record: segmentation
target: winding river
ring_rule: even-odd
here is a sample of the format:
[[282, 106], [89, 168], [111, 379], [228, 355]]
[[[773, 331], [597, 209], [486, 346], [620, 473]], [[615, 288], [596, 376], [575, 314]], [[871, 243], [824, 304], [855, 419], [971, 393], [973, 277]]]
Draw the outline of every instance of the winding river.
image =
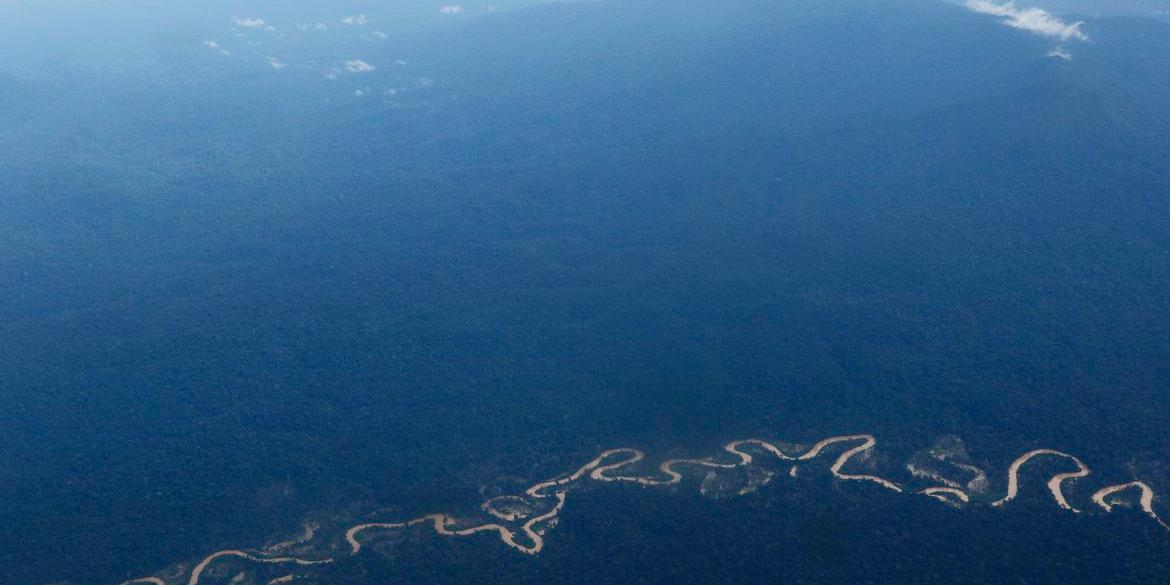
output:
[[[428, 514], [404, 521], [363, 523], [349, 527], [344, 534], [344, 547], [333, 546], [316, 553], [308, 552], [296, 557], [282, 552], [297, 545], [312, 551], [311, 541], [317, 526], [309, 527], [301, 538], [256, 551], [230, 549], [214, 552], [178, 576], [151, 576], [126, 581], [120, 585], [200, 585], [209, 568], [223, 559], [232, 558], [252, 563], [291, 567], [292, 573], [270, 580], [269, 585], [291, 582], [308, 569], [362, 553], [363, 543], [379, 532], [425, 527], [444, 537], [469, 537], [480, 534], [493, 534], [505, 545], [523, 554], [537, 555], [546, 547], [545, 532], [553, 526], [566, 504], [570, 490], [583, 482], [628, 483], [651, 488], [678, 485], [687, 477], [687, 470], [727, 470], [752, 466], [763, 456], [791, 466], [789, 476], [796, 477], [799, 464], [815, 459], [836, 446], [845, 446], [828, 469], [837, 480], [872, 484], [890, 492], [907, 494], [907, 487], [876, 475], [849, 472], [845, 469], [855, 458], [871, 452], [878, 442], [871, 434], [831, 436], [806, 449], [787, 452], [781, 446], [761, 439], [735, 440], [724, 445], [719, 455], [698, 459], [672, 459], [661, 462], [654, 472], [646, 474], [636, 472], [646, 457], [645, 452], [631, 448], [607, 449], [568, 475], [534, 484], [521, 495], [500, 496], [486, 500], [480, 508], [497, 521], [470, 524], [446, 513]], [[1074, 455], [1051, 449], [1036, 449], [1019, 456], [1007, 469], [1007, 493], [990, 505], [1002, 509], [1019, 495], [1021, 469], [1038, 458], [1068, 461], [1075, 469], [1051, 476], [1045, 486], [1058, 506], [1075, 514], [1082, 511], [1069, 502], [1063, 491], [1064, 484], [1090, 476], [1090, 468]], [[1120, 498], [1136, 493], [1138, 509], [1168, 531], [1170, 526], [1160, 518], [1154, 507], [1156, 496], [1150, 485], [1137, 480], [1101, 488], [1091, 495], [1091, 502], [1107, 513], [1132, 502]], [[959, 508], [976, 500], [956, 482], [908, 467], [917, 479], [937, 480], [939, 484], [912, 491]], [[979, 479], [986, 479], [981, 470], [968, 464], [954, 463], [957, 467], [975, 473]]]

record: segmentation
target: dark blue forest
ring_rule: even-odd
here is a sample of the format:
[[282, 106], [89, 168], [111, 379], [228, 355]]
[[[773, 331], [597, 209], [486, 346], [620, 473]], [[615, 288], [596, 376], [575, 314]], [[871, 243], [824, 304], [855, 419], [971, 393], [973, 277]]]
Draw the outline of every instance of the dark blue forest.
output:
[[[603, 449], [632, 445], [659, 459], [707, 456], [731, 439], [757, 437], [808, 444], [830, 435], [871, 432], [880, 442], [861, 468], [909, 481], [904, 463], [946, 436], [958, 436], [1001, 495], [1012, 459], [1042, 446], [1077, 454], [1093, 473], [1065, 487], [1086, 513], [1057, 508], [1043, 483], [1067, 468], [1055, 460], [1029, 468], [1012, 508], [952, 507], [832, 478], [828, 459], [740, 498], [704, 498], [691, 479], [675, 490], [600, 485], [574, 492], [540, 556], [519, 555], [490, 536], [446, 540], [425, 529], [386, 535], [371, 551], [304, 574], [305, 584], [544, 583], [1043, 584], [1162, 583], [1170, 567], [1170, 533], [1134, 509], [1088, 512], [1094, 489], [1137, 479], [1170, 498], [1170, 24], [1155, 17], [1068, 15], [1090, 39], [1056, 41], [953, 4], [931, 0], [605, 0], [503, 10], [341, 47], [377, 68], [361, 75], [319, 56], [337, 43], [287, 43], [275, 65], [219, 40], [232, 59], [209, 49], [204, 34], [176, 34], [150, 66], [104, 72], [57, 59], [38, 72], [0, 71], [0, 584], [109, 585], [190, 565], [217, 549], [259, 547], [320, 523], [319, 549], [338, 547], [346, 524], [444, 511], [473, 514], [482, 501], [576, 469]], [[203, 583], [269, 583], [282, 569], [227, 560]]]

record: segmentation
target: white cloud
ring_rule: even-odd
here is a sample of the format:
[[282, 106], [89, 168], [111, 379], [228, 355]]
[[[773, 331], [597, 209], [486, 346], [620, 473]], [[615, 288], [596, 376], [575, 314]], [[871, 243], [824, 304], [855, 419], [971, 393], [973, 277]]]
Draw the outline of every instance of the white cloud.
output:
[[358, 89], [360, 90], [354, 90], [353, 95], [355, 97], [363, 97], [365, 96], [365, 92], [366, 91]]
[[1058, 58], [1066, 60], [1072, 60], [1072, 55], [1065, 48], [1061, 47], [1056, 47], [1047, 53], [1047, 56], [1051, 58]]
[[1082, 41], [1089, 41], [1089, 37], [1079, 29], [1083, 22], [1069, 24], [1040, 8], [1018, 8], [1011, 0], [1001, 5], [994, 0], [966, 0], [965, 6], [974, 12], [996, 16], [1003, 17], [1003, 23], [1009, 26], [1047, 37], [1057, 38], [1063, 41], [1074, 39]]
[[440, 12], [446, 14], [456, 14], [460, 13], [464, 11], [464, 7], [457, 5], [448, 5], [440, 8]]
[[204, 47], [211, 49], [223, 56], [228, 57], [232, 56], [232, 52], [224, 48], [220, 47], [220, 43], [213, 41], [204, 41]]
[[277, 32], [277, 30], [275, 27], [271, 26], [267, 26], [263, 29], [268, 32]]
[[217, 42], [213, 40], [205, 40], [202, 44], [206, 47], [214, 50], [226, 57], [231, 56], [231, 52], [225, 49], [221, 48], [221, 45]]
[[345, 67], [348, 72], [355, 73], [364, 73], [374, 71], [376, 67], [362, 60], [349, 60], [345, 62]]
[[368, 23], [368, 19], [365, 14], [361, 14], [356, 16], [348, 16], [342, 19], [340, 23], [350, 26], [364, 26]]
[[233, 17], [233, 23], [237, 26], [248, 28], [262, 28], [266, 26], [266, 22], [260, 18], [247, 18]]
[[398, 60], [395, 60], [395, 64], [402, 66], [404, 66], [408, 64], [408, 62], [404, 60], [400, 59], [396, 59]]
[[271, 68], [279, 70], [287, 67], [287, 64], [274, 57], [268, 56], [270, 57], [266, 57], [266, 61]]
[[321, 31], [328, 30], [328, 26], [325, 23], [321, 22], [317, 22], [314, 28]]
[[381, 40], [387, 40], [389, 36], [385, 33], [381, 31], [374, 31], [371, 35]]

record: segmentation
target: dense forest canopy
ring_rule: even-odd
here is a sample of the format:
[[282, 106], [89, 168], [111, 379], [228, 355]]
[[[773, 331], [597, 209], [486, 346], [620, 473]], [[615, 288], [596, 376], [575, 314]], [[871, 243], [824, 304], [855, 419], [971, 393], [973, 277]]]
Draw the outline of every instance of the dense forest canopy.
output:
[[[1169, 495], [1170, 276], [1170, 26], [1151, 3], [1054, 3], [1044, 18], [935, 0], [639, 0], [561, 3], [300, 2], [292, 3], [19, 2], [0, 5], [0, 407], [0, 583], [106, 584], [296, 532], [303, 523], [472, 509], [489, 493], [522, 487], [576, 468], [604, 448], [629, 445], [668, 457], [708, 453], [732, 438], [760, 436], [806, 443], [836, 433], [872, 432], [883, 442], [867, 465], [893, 473], [941, 436], [960, 435], [1001, 492], [1008, 463], [1025, 450], [1047, 446], [1073, 452], [1114, 483], [1139, 477]], [[795, 582], [986, 582], [995, 575], [1069, 583], [1142, 582], [1165, 571], [1169, 538], [1133, 517], [1061, 516], [1032, 493], [1014, 516], [900, 503], [825, 477], [731, 501], [617, 490], [588, 492], [561, 518], [556, 544], [536, 560], [512, 557], [487, 540], [441, 541], [417, 533], [316, 576], [323, 583], [416, 581], [673, 582], [684, 568], [703, 582], [770, 582], [789, 565]]]

